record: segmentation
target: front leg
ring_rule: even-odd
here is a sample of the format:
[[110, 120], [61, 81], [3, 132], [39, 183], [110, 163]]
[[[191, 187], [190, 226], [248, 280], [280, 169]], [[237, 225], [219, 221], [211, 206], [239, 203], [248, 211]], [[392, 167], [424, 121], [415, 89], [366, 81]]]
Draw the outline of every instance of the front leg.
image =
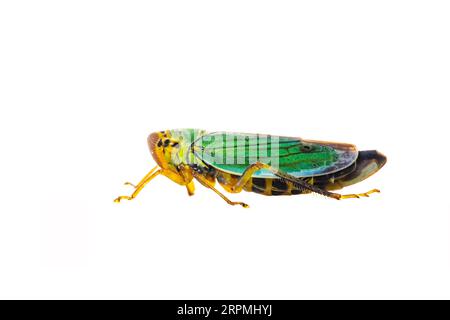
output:
[[[137, 186], [133, 185], [135, 188], [134, 192], [129, 196], [120, 196], [118, 197], [113, 201], [118, 203], [123, 199], [127, 200], [131, 200], [135, 198], [141, 191], [145, 186], [147, 184], [154, 178], [160, 174], [161, 174], [162, 170], [157, 168], [159, 167], [155, 167], [141, 180]], [[126, 184], [132, 185], [131, 182]]]

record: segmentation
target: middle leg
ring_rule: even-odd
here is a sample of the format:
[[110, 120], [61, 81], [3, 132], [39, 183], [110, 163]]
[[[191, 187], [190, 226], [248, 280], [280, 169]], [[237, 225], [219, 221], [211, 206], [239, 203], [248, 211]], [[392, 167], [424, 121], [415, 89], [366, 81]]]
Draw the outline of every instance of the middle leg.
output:
[[246, 208], [250, 207], [245, 203], [241, 202], [236, 202], [232, 201], [229, 199], [223, 194], [213, 186], [213, 184], [200, 174], [199, 174], [195, 172], [193, 174], [196, 179], [204, 186], [207, 188], [212, 190], [213, 191], [229, 204], [234, 206], [235, 205], [240, 205], [245, 208]]

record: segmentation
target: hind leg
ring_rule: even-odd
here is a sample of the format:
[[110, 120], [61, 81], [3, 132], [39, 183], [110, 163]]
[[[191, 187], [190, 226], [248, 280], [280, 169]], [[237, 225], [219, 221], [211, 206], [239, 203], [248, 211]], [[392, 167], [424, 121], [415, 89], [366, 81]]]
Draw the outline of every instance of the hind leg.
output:
[[369, 191], [364, 193], [354, 194], [341, 195], [341, 198], [339, 199], [359, 198], [362, 197], [369, 197], [370, 195], [371, 194], [376, 193], [380, 193], [380, 190], [377, 189], [373, 189]]
[[357, 194], [352, 194], [342, 195], [338, 193], [335, 193], [322, 189], [294, 176], [272, 167], [270, 165], [259, 162], [256, 162], [248, 167], [244, 172], [240, 178], [231, 188], [232, 192], [240, 192], [249, 180], [252, 178], [253, 174], [262, 169], [266, 169], [272, 172], [274, 175], [283, 180], [291, 182], [294, 186], [302, 190], [306, 190], [339, 200], [344, 199], [365, 197], [369, 197], [370, 194], [375, 193], [380, 191], [376, 189], [371, 190], [365, 193]]

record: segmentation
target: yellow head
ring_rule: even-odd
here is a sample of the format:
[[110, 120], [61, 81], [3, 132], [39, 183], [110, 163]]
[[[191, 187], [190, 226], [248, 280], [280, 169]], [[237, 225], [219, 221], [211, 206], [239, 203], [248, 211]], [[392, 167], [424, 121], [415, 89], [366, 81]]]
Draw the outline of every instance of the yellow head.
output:
[[190, 173], [190, 169], [185, 158], [185, 154], [190, 145], [184, 140], [183, 135], [177, 134], [178, 131], [167, 130], [165, 131], [155, 132], [149, 135], [148, 140], [149, 149], [155, 161], [162, 170], [162, 174], [178, 184], [185, 185], [192, 180], [192, 176]]

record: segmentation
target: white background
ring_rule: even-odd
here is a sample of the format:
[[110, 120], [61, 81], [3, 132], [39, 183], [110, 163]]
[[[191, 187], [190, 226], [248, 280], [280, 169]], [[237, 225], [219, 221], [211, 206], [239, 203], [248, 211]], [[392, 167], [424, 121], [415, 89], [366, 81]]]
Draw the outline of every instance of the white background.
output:
[[[236, 1], [2, 1], [0, 8], [0, 105], [1, 109], [0, 298], [288, 298], [450, 298], [450, 241], [449, 166], [450, 8], [447, 1]], [[116, 204], [111, 201], [120, 194], [129, 194], [131, 189], [121, 184], [128, 179], [136, 183], [153, 165], [145, 140], [149, 132], [184, 127], [277, 134], [355, 143], [362, 149], [377, 149], [388, 156], [388, 163], [378, 174], [344, 192], [360, 192], [379, 187], [383, 192], [368, 199], [337, 201], [318, 196], [266, 197], [248, 193], [230, 195], [230, 199], [248, 202], [251, 208], [230, 207], [210, 191], [198, 186], [196, 196], [189, 198], [185, 189], [160, 176], [151, 182], [135, 201]]]

